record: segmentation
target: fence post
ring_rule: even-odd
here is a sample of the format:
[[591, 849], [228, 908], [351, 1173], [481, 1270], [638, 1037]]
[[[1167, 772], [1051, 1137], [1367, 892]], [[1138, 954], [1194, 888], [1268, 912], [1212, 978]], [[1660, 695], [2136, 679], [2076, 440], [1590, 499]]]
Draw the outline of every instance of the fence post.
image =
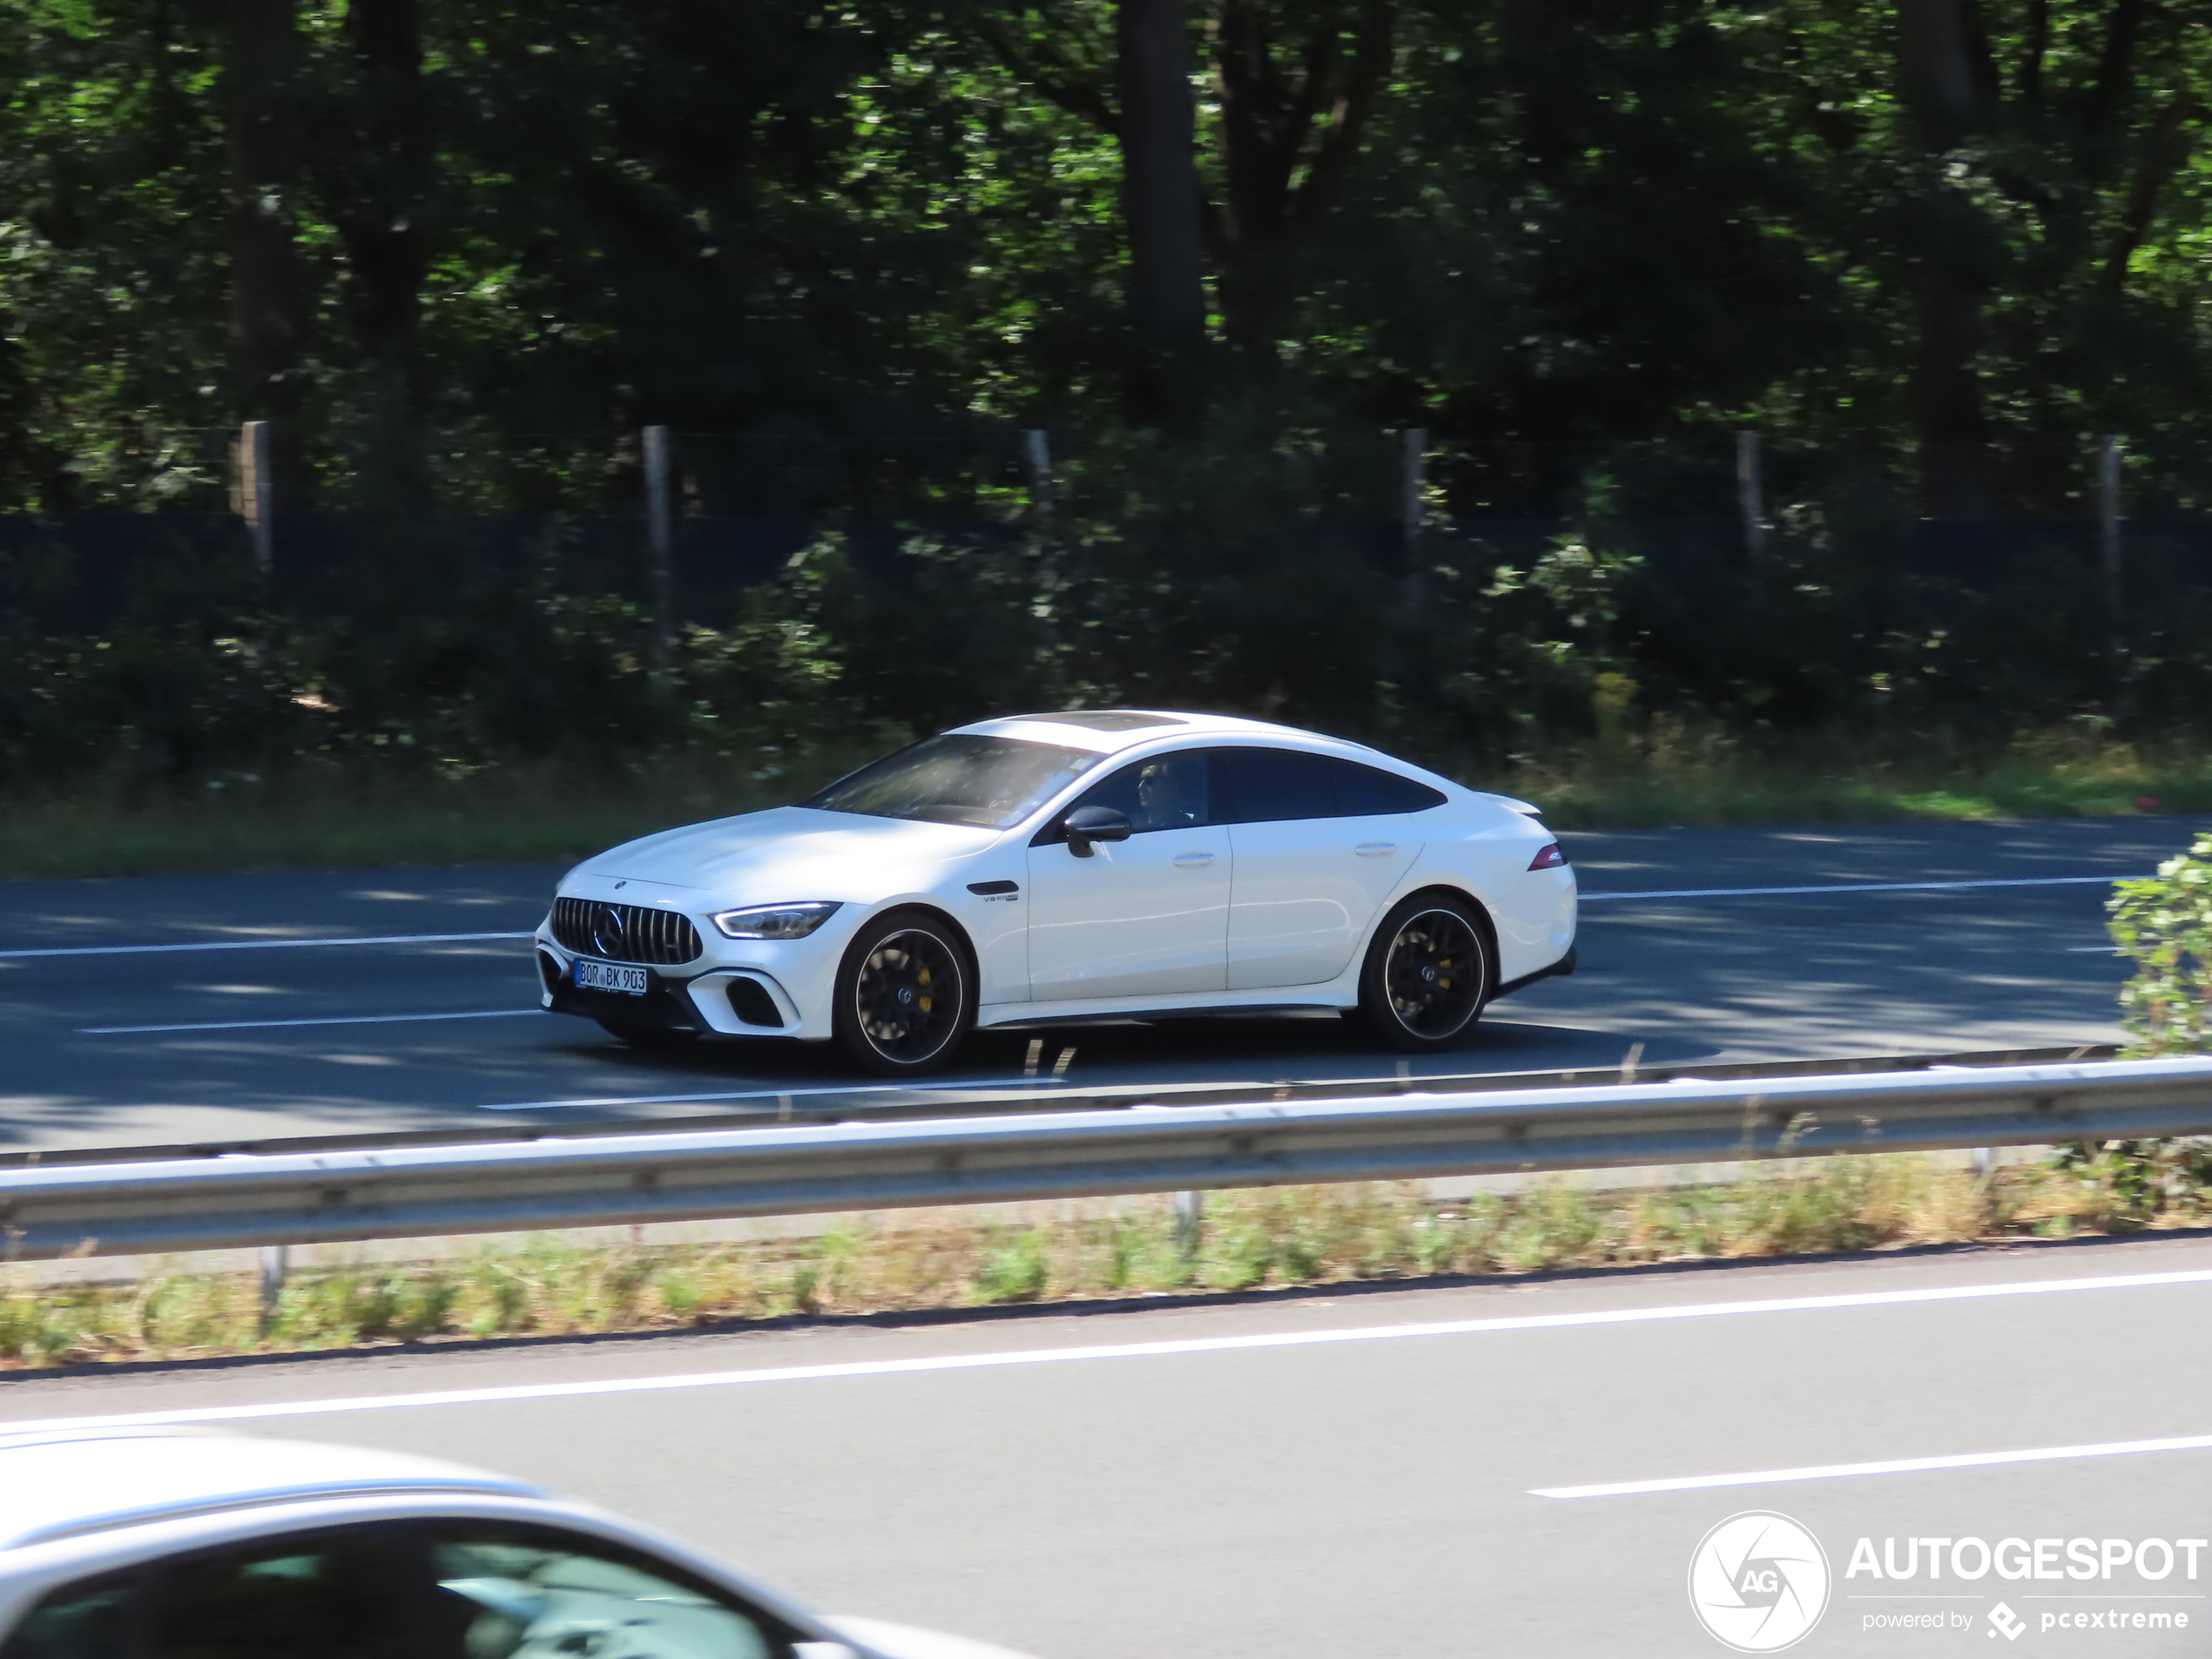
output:
[[1404, 546], [1410, 552], [1425, 523], [1425, 464], [1430, 435], [1428, 428], [1406, 428], [1402, 433], [1400, 520]]
[[675, 630], [673, 565], [670, 504], [667, 428], [651, 424], [642, 430], [646, 501], [651, 596], [653, 619], [652, 658], [656, 670], [664, 672], [671, 667]]
[[1048, 431], [1043, 428], [1031, 428], [1022, 431], [1022, 451], [1028, 478], [1031, 509], [1035, 526], [1041, 531], [1049, 529], [1052, 516], [1053, 478]]
[[249, 530], [257, 569], [265, 578], [273, 570], [273, 489], [269, 421], [257, 420], [242, 422], [235, 452], [235, 509]]
[[1736, 466], [1738, 502], [1743, 526], [1745, 550], [1751, 558], [1757, 558], [1764, 553], [1767, 527], [1764, 494], [1762, 455], [1759, 435], [1754, 430], [1740, 430], [1737, 435]]
[[2122, 583], [2122, 551], [2121, 445], [2116, 435], [2106, 435], [2100, 439], [2097, 479], [2101, 556], [2113, 651], [2116, 659], [2126, 651]]

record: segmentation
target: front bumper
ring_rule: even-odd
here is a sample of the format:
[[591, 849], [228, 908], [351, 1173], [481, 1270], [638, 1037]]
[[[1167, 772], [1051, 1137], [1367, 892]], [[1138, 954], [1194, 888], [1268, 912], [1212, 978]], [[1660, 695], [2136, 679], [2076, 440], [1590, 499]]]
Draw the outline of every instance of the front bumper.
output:
[[[783, 974], [751, 964], [717, 963], [711, 945], [696, 961], [674, 968], [645, 967], [648, 989], [643, 997], [577, 987], [571, 968], [577, 958], [542, 926], [534, 941], [543, 1008], [612, 1024], [709, 1035], [825, 1039], [829, 1036], [826, 982], [813, 1009], [800, 999], [809, 988], [809, 976]], [[787, 979], [798, 979], [798, 994]]]

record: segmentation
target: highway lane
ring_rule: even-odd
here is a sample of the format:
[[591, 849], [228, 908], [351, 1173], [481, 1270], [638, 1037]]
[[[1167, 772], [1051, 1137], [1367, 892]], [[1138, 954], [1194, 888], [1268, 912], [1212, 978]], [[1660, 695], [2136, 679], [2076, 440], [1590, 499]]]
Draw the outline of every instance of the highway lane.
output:
[[[1005, 1316], [229, 1366], [138, 1374], [0, 1380], [0, 1427], [76, 1416], [231, 1416], [231, 1428], [442, 1454], [527, 1475], [673, 1528], [831, 1607], [959, 1629], [1057, 1659], [1279, 1659], [1283, 1656], [1709, 1656], [1724, 1651], [1694, 1623], [1684, 1584], [1694, 1547], [1716, 1522], [1746, 1509], [1787, 1514], [1819, 1540], [1834, 1575], [1829, 1610], [1797, 1652], [1811, 1655], [2198, 1655], [2212, 1615], [2212, 1550], [2181, 1542], [2212, 1538], [2211, 1241], [2190, 1238], [1278, 1296], [1089, 1312], [1043, 1309]], [[2012, 1581], [1847, 1574], [1863, 1536], [1878, 1558], [1890, 1540], [2166, 1540], [2177, 1559], [2165, 1576]], [[1826, 1476], [1582, 1499], [1545, 1495], [1563, 1487], [1821, 1467]], [[2188, 1630], [2046, 1631], [2043, 1620], [2092, 1610], [2188, 1615]], [[1951, 1458], [2178, 1438], [2183, 1447], [1946, 1467]], [[1869, 1627], [1899, 1612], [1960, 1614], [1960, 1628], [1934, 1633]], [[2015, 1643], [1991, 1633], [2000, 1600], [2029, 1628]]]
[[[718, 1046], [673, 1057], [631, 1052], [584, 1022], [533, 1013], [535, 982], [523, 935], [541, 918], [556, 867], [523, 867], [0, 884], [0, 1146], [49, 1148], [621, 1117], [651, 1119], [779, 1109], [779, 1097], [866, 1107], [879, 1099], [820, 1047], [768, 1043]], [[2140, 873], [2185, 845], [2205, 820], [2156, 818], [1735, 831], [1667, 830], [1564, 836], [1586, 888], [1581, 972], [1499, 1003], [1465, 1049], [1411, 1062], [1412, 1076], [1615, 1065], [1637, 1044], [1648, 1062], [2023, 1047], [2109, 1040], [2120, 965], [2101, 951], [2103, 887], [2069, 878]], [[1034, 1063], [1083, 1086], [1397, 1076], [1399, 1060], [1326, 1018], [1100, 1026], [1047, 1035]], [[1028, 1035], [984, 1035], [948, 1080], [955, 1085], [1021, 1079], [1032, 1061]], [[136, 948], [335, 939], [394, 942], [140, 952]], [[1895, 883], [2054, 882], [1885, 891]], [[1710, 893], [1811, 886], [1833, 891]]]

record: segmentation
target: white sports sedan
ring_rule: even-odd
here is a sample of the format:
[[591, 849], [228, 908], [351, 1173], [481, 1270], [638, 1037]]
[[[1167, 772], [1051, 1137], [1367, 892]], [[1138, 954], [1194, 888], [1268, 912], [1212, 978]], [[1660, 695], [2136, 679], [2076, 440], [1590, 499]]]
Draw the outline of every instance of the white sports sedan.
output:
[[0, 1435], [0, 1659], [1020, 1659], [1006, 1649], [890, 1623], [819, 1616], [672, 1539], [517, 1480], [408, 1455], [178, 1429], [84, 1426]]
[[1187, 713], [1106, 710], [1009, 717], [968, 725], [881, 758], [796, 805], [671, 830], [619, 846], [570, 871], [536, 940], [545, 1005], [641, 1044], [721, 1036], [836, 1041], [858, 1065], [881, 1076], [918, 1075], [944, 1063], [971, 1029], [1117, 1017], [1336, 1009], [1361, 1017], [1383, 1041], [1406, 1049], [1442, 1049], [1463, 1037], [1492, 999], [1575, 966], [1577, 889], [1567, 859], [1531, 806], [1467, 787], [1356, 744], [1252, 720]]

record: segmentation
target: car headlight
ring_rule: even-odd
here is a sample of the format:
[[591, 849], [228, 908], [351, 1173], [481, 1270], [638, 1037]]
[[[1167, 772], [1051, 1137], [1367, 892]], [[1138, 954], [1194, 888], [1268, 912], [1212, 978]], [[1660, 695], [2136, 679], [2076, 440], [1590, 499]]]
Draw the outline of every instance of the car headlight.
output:
[[710, 919], [724, 935], [735, 939], [785, 941], [806, 938], [819, 928], [842, 905], [834, 901], [811, 901], [745, 908], [716, 914]]

